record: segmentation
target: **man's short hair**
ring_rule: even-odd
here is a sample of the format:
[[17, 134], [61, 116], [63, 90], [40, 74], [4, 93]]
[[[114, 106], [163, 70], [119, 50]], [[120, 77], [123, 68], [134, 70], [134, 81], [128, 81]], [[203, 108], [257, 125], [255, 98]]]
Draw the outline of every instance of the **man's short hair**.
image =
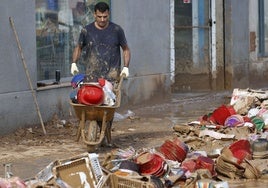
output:
[[109, 5], [107, 3], [103, 2], [100, 2], [96, 4], [94, 8], [95, 13], [97, 10], [103, 13], [104, 12], [108, 10], [109, 12]]

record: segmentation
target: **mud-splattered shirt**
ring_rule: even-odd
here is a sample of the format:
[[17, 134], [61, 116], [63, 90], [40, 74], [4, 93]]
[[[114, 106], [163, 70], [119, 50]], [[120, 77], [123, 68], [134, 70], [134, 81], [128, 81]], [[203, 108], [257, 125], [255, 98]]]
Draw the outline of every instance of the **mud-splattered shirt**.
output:
[[120, 73], [121, 63], [120, 47], [127, 45], [126, 37], [122, 28], [118, 25], [110, 21], [108, 27], [102, 30], [97, 29], [93, 23], [86, 26], [82, 31], [79, 37], [79, 43], [85, 53], [83, 61], [86, 65], [86, 74], [91, 78], [104, 78], [110, 81], [117, 80]]

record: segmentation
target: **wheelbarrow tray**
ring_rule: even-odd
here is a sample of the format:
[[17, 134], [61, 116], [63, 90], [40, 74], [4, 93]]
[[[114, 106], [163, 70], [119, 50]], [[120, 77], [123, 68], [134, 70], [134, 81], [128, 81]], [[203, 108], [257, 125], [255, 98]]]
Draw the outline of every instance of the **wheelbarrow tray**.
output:
[[120, 108], [121, 98], [121, 90], [120, 90], [122, 82], [120, 80], [118, 87], [114, 90], [116, 97], [115, 105], [111, 106], [103, 105], [86, 105], [77, 103], [73, 103], [71, 100], [70, 103], [74, 109], [76, 115], [79, 120], [82, 120], [82, 114], [85, 113], [85, 120], [96, 121], [102, 121], [105, 114], [106, 114], [106, 121], [110, 121], [113, 119], [115, 111], [119, 106]]
[[[85, 113], [85, 120], [96, 121], [102, 121], [105, 114], [106, 112], [106, 121], [110, 121], [113, 119], [116, 108], [120, 107], [118, 106], [120, 105], [108, 106], [103, 106], [105, 105], [98, 106], [78, 104], [76, 103], [70, 102], [70, 103], [73, 107], [76, 115], [79, 120], [82, 120], [82, 114]], [[119, 97], [118, 100], [120, 100]]]

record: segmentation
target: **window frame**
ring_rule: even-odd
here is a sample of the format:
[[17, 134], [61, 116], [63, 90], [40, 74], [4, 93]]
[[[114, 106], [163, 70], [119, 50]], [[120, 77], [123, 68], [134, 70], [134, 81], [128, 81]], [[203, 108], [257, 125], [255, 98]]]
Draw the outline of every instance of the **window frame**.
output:
[[[266, 39], [265, 32], [265, 13], [264, 0], [258, 0], [258, 35], [259, 33], [258, 38], [259, 40], [258, 45], [259, 49], [258, 50], [258, 56], [261, 57], [267, 57], [268, 55], [268, 49], [266, 49], [265, 44], [265, 37]], [[268, 24], [268, 20], [266, 20], [267, 22], [267, 26]], [[267, 6], [267, 10], [268, 12], [268, 8]]]
[[[101, 0], [94, 0], [91, 4], [87, 4], [87, 0], [82, 1], [76, 1], [84, 4], [85, 8], [85, 17], [90, 11], [90, 17], [88, 17], [86, 22], [80, 21], [78, 24], [77, 19], [75, 22], [75, 17], [72, 13], [73, 25], [68, 27], [70, 28], [66, 31], [60, 29], [58, 20], [54, 23], [57, 23], [57, 29], [64, 35], [63, 44], [56, 49], [53, 38], [55, 33], [51, 32], [50, 34], [48, 31], [48, 36], [45, 35], [43, 36], [38, 35], [42, 29], [40, 26], [39, 19], [38, 19], [40, 15], [38, 14], [37, 10], [41, 10], [36, 8], [36, 34], [35, 38], [36, 42], [36, 50], [37, 58], [36, 56], [37, 70], [37, 83], [46, 83], [44, 84], [50, 83], [54, 83], [56, 78], [56, 71], [60, 69], [61, 73], [61, 82], [69, 81], [72, 76], [70, 72], [71, 63], [72, 59], [72, 52], [77, 42], [82, 27], [94, 21], [93, 12], [94, 14], [93, 5], [99, 2]], [[47, 13], [47, 12], [55, 14], [58, 19], [59, 11], [59, 4], [55, 5], [55, 10], [49, 11], [48, 8], [49, 4], [45, 5], [44, 2], [49, 3], [45, 0], [35, 0], [36, 6], [38, 1], [40, 6], [42, 8], [43, 14]], [[42, 41], [44, 37], [50, 37], [51, 44], [48, 45], [44, 42], [40, 41], [40, 37]], [[111, 13], [111, 0], [104, 0], [110, 7], [110, 15]], [[46, 51], [42, 48], [47, 48], [47, 45], [52, 49]], [[61, 49], [60, 54], [55, 53], [55, 50], [58, 50]], [[72, 11], [76, 8], [69, 6], [70, 10]], [[43, 16], [46, 19], [50, 17]], [[46, 21], [46, 20], [43, 20], [43, 24]], [[58, 3], [60, 1], [54, 1]], [[70, 0], [63, 0], [68, 1]], [[45, 68], [41, 67], [44, 66]]]

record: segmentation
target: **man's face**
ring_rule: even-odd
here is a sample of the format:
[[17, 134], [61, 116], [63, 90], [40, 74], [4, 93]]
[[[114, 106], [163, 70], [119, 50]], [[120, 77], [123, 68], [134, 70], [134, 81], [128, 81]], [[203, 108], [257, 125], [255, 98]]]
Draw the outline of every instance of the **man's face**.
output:
[[94, 13], [94, 14], [96, 26], [100, 28], [100, 29], [104, 29], [107, 25], [108, 27], [109, 17], [109, 12], [108, 10], [104, 12], [103, 13], [98, 10]]

